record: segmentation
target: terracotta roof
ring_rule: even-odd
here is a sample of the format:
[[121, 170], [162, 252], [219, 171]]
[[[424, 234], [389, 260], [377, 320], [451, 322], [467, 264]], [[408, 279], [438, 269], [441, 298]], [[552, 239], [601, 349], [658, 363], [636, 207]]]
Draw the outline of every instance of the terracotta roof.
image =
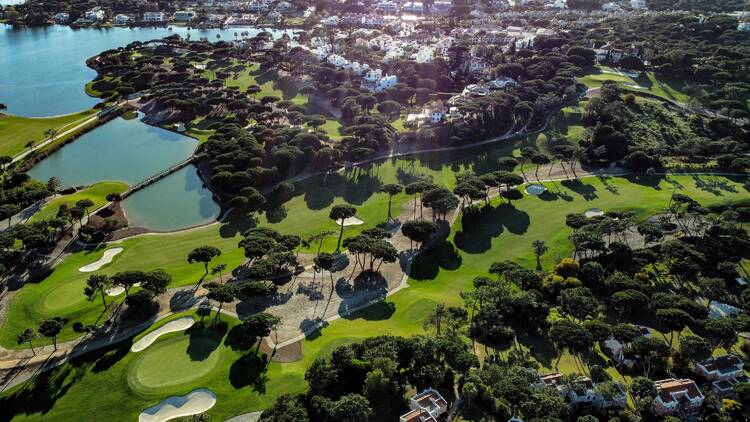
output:
[[687, 379], [676, 380], [674, 379], [668, 379], [656, 382], [656, 386], [658, 394], [664, 403], [668, 403], [676, 401], [673, 395], [675, 394], [686, 393], [687, 397], [691, 399], [703, 396], [701, 392], [693, 380]]
[[558, 386], [562, 383], [563, 376], [561, 373], [555, 372], [556, 373], [552, 373], [541, 376], [541, 380], [545, 385], [552, 386]]
[[423, 409], [417, 409], [409, 412], [405, 414], [400, 417], [402, 421], [409, 422], [436, 422], [436, 419], [429, 414], [430, 413]]

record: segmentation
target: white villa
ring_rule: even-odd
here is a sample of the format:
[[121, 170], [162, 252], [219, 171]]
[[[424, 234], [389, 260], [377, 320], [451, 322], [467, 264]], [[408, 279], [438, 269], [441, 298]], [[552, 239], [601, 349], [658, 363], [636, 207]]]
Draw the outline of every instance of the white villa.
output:
[[92, 22], [100, 22], [104, 20], [105, 16], [105, 12], [98, 7], [95, 8], [90, 10], [86, 12], [84, 16], [87, 21]]
[[452, 11], [453, 5], [451, 0], [438, 0], [433, 3], [432, 9], [433, 13], [444, 14], [450, 13]]
[[654, 382], [657, 390], [657, 395], [653, 402], [653, 410], [656, 415], [666, 415], [680, 413], [691, 413], [699, 410], [702, 405], [705, 398], [695, 382], [689, 379], [671, 379], [667, 379]]
[[396, 47], [390, 49], [385, 55], [382, 62], [387, 64], [396, 59], [398, 59], [404, 56], [405, 52], [401, 47], [396, 46]]
[[398, 6], [395, 2], [391, 1], [382, 1], [377, 3], [375, 7], [375, 11], [380, 13], [387, 14], [394, 14], [398, 12]]
[[743, 32], [750, 32], [750, 22], [740, 22], [738, 25], [737, 30]]
[[644, 0], [631, 0], [630, 2], [631, 8], [639, 10], [643, 10], [647, 9], [646, 1]]
[[411, 411], [399, 417], [399, 422], [431, 422], [435, 421], [448, 410], [448, 406], [447, 402], [437, 390], [429, 388], [412, 397], [409, 404]]
[[173, 16], [173, 20], [176, 22], [188, 22], [195, 18], [197, 14], [195, 13], [197, 12], [184, 10], [182, 11], [176, 11]]
[[369, 48], [384, 51], [388, 51], [394, 46], [394, 42], [391, 36], [386, 34], [382, 34], [369, 40], [367, 44]]
[[416, 14], [423, 13], [424, 11], [424, 7], [422, 2], [410, 1], [405, 3], [404, 4], [402, 8], [402, 12], [407, 13], [412, 13]]
[[118, 14], [112, 20], [113, 24], [118, 25], [124, 25], [128, 24], [131, 20], [131, 17], [127, 15], [123, 14]]
[[167, 15], [163, 12], [145, 12], [143, 15], [143, 21], [146, 22], [166, 22], [168, 19]]
[[368, 70], [364, 77], [362, 84], [362, 87], [373, 92], [380, 92], [394, 86], [398, 81], [397, 76], [393, 75], [383, 75], [382, 70], [378, 68], [379, 69], [372, 69]]
[[434, 53], [435, 51], [433, 47], [423, 46], [418, 51], [415, 56], [415, 61], [418, 63], [429, 63], [433, 61], [434, 57]]
[[448, 36], [443, 37], [435, 43], [435, 50], [441, 55], [447, 55], [448, 51], [453, 44], [456, 38]]
[[53, 19], [56, 23], [61, 24], [67, 24], [70, 18], [68, 13], [61, 12], [54, 15], [53, 14]]

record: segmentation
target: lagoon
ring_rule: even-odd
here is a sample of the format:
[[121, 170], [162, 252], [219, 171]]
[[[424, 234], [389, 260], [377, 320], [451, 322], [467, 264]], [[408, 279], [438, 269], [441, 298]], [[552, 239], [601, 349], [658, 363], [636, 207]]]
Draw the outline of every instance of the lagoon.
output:
[[220, 212], [220, 206], [213, 200], [211, 192], [205, 188], [195, 166], [190, 165], [143, 189], [134, 193], [122, 202], [122, 206], [131, 227], [141, 227], [156, 231], [170, 231], [209, 223], [215, 221]]
[[88, 185], [105, 180], [116, 180], [124, 182], [132, 186], [161, 171], [190, 157], [197, 146], [197, 140], [153, 126], [148, 125], [137, 119], [128, 120], [119, 117], [82, 136], [74, 142], [57, 151], [33, 167], [28, 173], [34, 179], [45, 181], [52, 177], [57, 177], [63, 187]]
[[[67, 26], [58, 25], [34, 28], [21, 27], [16, 28], [0, 23], [0, 102], [8, 106], [7, 113], [32, 117], [47, 116], [71, 113], [92, 107], [99, 100], [86, 95], [84, 85], [96, 77], [96, 72], [86, 66], [85, 60], [105, 50], [124, 46], [134, 41], [145, 41], [162, 38], [174, 34], [185, 36], [189, 33], [192, 39], [207, 38], [215, 42], [218, 34], [224, 40], [234, 39], [234, 33], [248, 31], [252, 37], [262, 30], [257, 28], [230, 27], [226, 29], [190, 30], [184, 27], [164, 28], [144, 28], [72, 29]], [[284, 31], [269, 31], [276, 36], [281, 36]], [[287, 31], [291, 36], [293, 31]]]

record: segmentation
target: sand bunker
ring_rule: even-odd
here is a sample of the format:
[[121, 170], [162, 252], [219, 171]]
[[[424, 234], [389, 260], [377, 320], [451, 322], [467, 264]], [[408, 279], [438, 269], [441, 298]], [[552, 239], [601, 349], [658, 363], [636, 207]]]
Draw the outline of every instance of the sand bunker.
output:
[[183, 396], [173, 396], [166, 399], [156, 405], [146, 409], [139, 414], [139, 422], [162, 422], [181, 417], [189, 416], [205, 412], [213, 407], [216, 402], [216, 396], [210, 389], [204, 388], [199, 388]]
[[131, 347], [131, 352], [137, 352], [142, 351], [148, 347], [162, 335], [172, 332], [182, 331], [191, 327], [196, 322], [192, 316], [186, 316], [171, 321], [149, 333], [136, 342]]
[[98, 260], [94, 262], [80, 268], [79, 269], [80, 272], [93, 272], [98, 270], [105, 265], [111, 263], [113, 258], [118, 254], [123, 251], [123, 247], [117, 247], [105, 250], [103, 256]]
[[[123, 293], [125, 292], [125, 291], [124, 287], [117, 285], [116, 285], [108, 289], [104, 292], [109, 296], [118, 296]], [[135, 287], [139, 287], [142, 283], [135, 283], [134, 285]]]
[[354, 217], [351, 217], [344, 219], [343, 225], [346, 226], [353, 226], [360, 225], [364, 224], [364, 221], [358, 218]]
[[548, 189], [544, 186], [539, 184], [529, 184], [524, 190], [526, 194], [533, 195], [537, 196], [542, 194]]
[[624, 86], [630, 87], [636, 89], [645, 89], [643, 90], [649, 89], [645, 87], [634, 83], [623, 83]]
[[604, 215], [605, 214], [603, 210], [596, 208], [590, 208], [584, 212], [584, 216], [587, 218], [591, 218]]

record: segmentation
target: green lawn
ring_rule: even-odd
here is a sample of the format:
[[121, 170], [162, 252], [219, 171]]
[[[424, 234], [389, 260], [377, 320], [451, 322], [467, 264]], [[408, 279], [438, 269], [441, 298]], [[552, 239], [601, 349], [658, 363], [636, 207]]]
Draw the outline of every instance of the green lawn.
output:
[[[146, 359], [127, 352], [131, 341], [107, 351], [92, 353], [40, 376], [23, 391], [16, 389], [4, 394], [0, 402], [4, 409], [14, 409], [19, 406], [33, 418], [43, 411], [45, 417], [60, 420], [76, 420], [81, 409], [92, 407], [89, 400], [92, 392], [106, 389], [107, 393], [96, 401], [97, 417], [103, 420], [114, 418], [113, 412], [134, 417], [137, 412], [168, 395], [184, 394], [197, 387], [210, 387], [219, 397], [217, 405], [207, 413], [218, 419], [263, 408], [278, 394], [304, 389], [303, 373], [313, 358], [328, 353], [336, 346], [378, 334], [409, 335], [422, 332], [422, 321], [437, 302], [461, 305], [459, 292], [469, 289], [474, 276], [486, 274], [491, 263], [503, 259], [510, 259], [530, 267], [535, 263], [530, 243], [537, 239], [545, 240], [551, 250], [542, 258], [545, 268], [572, 251], [568, 236], [570, 229], [564, 223], [565, 215], [595, 207], [607, 210], [634, 210], [641, 219], [664, 210], [676, 185], [683, 192], [707, 205], [748, 198], [748, 180], [736, 181], [721, 177], [705, 177], [673, 176], [668, 179], [586, 178], [576, 183], [546, 183], [551, 193], [538, 197], [526, 196], [510, 205], [495, 201], [480, 217], [458, 218], [447, 241], [415, 261], [408, 287], [389, 297], [386, 301], [334, 322], [302, 343], [303, 360], [287, 364], [270, 364], [266, 373], [259, 375], [257, 371], [242, 372], [245, 386], [238, 388], [231, 374], [242, 354], [231, 348], [232, 341], [227, 337], [206, 356], [207, 341], [195, 341], [195, 353], [204, 358], [211, 370], [177, 356], [182, 349], [181, 333], [166, 335], [152, 346], [177, 360], [167, 363], [154, 357]], [[114, 267], [147, 269], [156, 262], [143, 263], [154, 259], [145, 244], [155, 240], [159, 247], [160, 263], [168, 268], [168, 260], [177, 260], [167, 270], [187, 280], [200, 275], [200, 267], [184, 265], [185, 251], [164, 250], [180, 239], [185, 245], [207, 235], [210, 227], [180, 235], [142, 237], [123, 242], [125, 249], [105, 271], [112, 271]], [[548, 346], [536, 339], [520, 338], [521, 344], [546, 368], [553, 368], [555, 359]], [[173, 376], [186, 377], [183, 384], [158, 386], [158, 394], [147, 385], [161, 382], [145, 373], [141, 364], [159, 371], [176, 371]], [[75, 255], [55, 270], [58, 276], [67, 268], [74, 268], [98, 258], [100, 252], [89, 256]], [[387, 180], [398, 174], [398, 166], [382, 165], [377, 174]], [[564, 356], [559, 368], [566, 372], [580, 372], [571, 356]], [[319, 224], [310, 213], [299, 226]], [[236, 252], [225, 251], [222, 260], [230, 261], [237, 258]], [[360, 213], [366, 218], [376, 218], [379, 212], [373, 209]], [[15, 306], [11, 306], [7, 320], [15, 321]], [[21, 290], [20, 295], [39, 285], [30, 285]], [[279, 227], [293, 227], [292, 223], [281, 222]], [[189, 353], [193, 334], [184, 349]], [[235, 322], [225, 317], [230, 329]], [[231, 244], [237, 241], [225, 233]], [[186, 367], [195, 373], [185, 375]], [[8, 329], [7, 325], [3, 330], [4, 340]]]
[[0, 113], [0, 155], [8, 155], [13, 156], [23, 152], [27, 143], [32, 140], [38, 142], [46, 138], [44, 134], [48, 129], [55, 129], [59, 132], [71, 127], [94, 114], [96, 110], [86, 110], [81, 112], [61, 116], [38, 118], [32, 118], [3, 114]]
[[116, 182], [99, 182], [89, 187], [69, 195], [65, 195], [57, 197], [48, 202], [43, 208], [32, 216], [30, 221], [46, 220], [55, 217], [60, 206], [66, 204], [72, 208], [76, 202], [82, 199], [91, 199], [95, 204], [89, 209], [93, 210], [98, 208], [107, 203], [106, 196], [111, 193], [122, 193], [129, 187], [126, 183]]

